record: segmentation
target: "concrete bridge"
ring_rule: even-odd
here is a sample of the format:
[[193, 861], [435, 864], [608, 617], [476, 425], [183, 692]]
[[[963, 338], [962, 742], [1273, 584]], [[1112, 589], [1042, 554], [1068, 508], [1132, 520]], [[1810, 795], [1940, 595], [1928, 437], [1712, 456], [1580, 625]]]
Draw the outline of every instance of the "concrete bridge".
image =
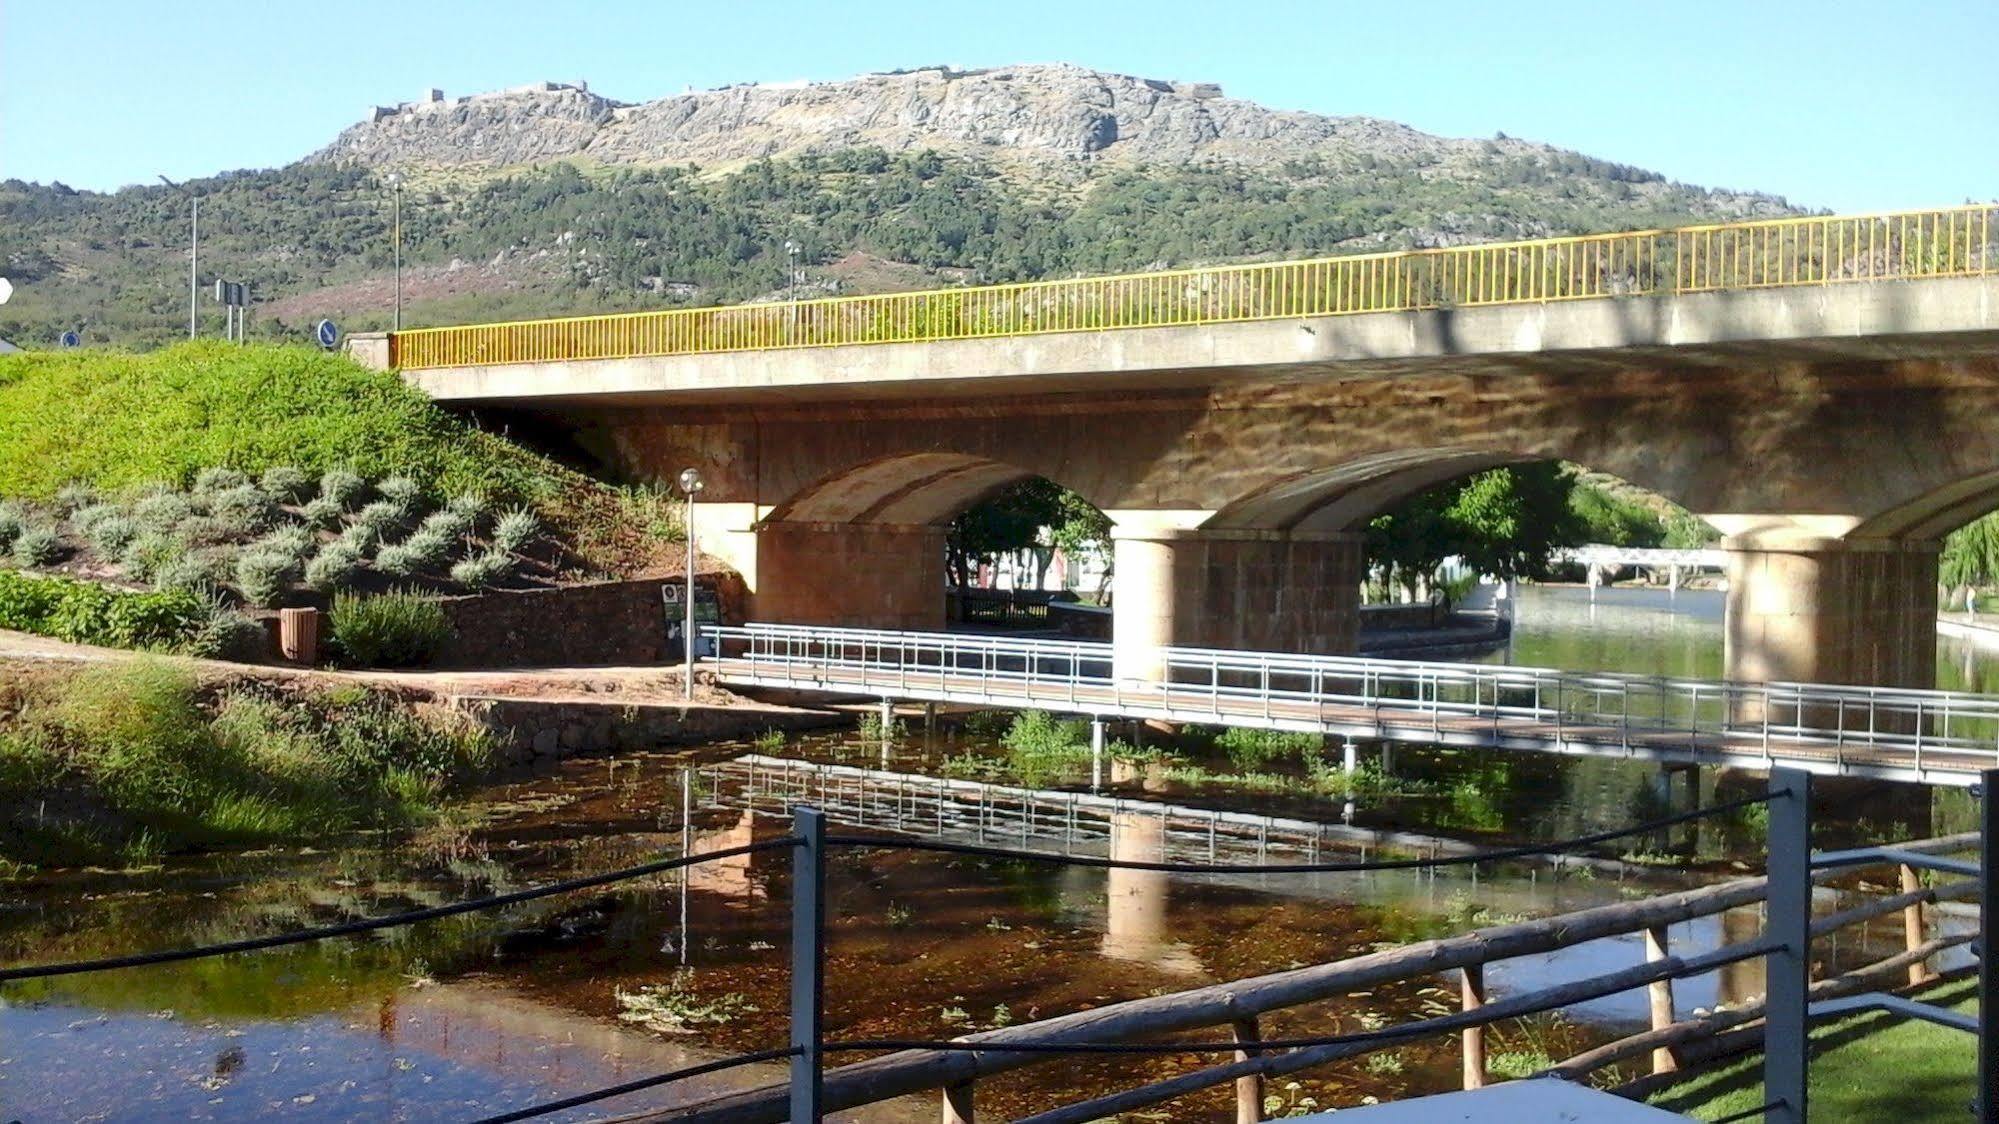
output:
[[943, 528], [954, 514], [1020, 478], [1043, 475], [1078, 491], [1114, 519], [1119, 675], [1142, 675], [1164, 645], [1333, 654], [1353, 650], [1365, 521], [1403, 498], [1473, 470], [1558, 457], [1612, 473], [1671, 498], [1719, 527], [1729, 559], [1729, 678], [1922, 686], [1933, 683], [1937, 549], [1941, 535], [1999, 504], [1999, 261], [1991, 206], [1881, 216], [1825, 217], [910, 294], [414, 331], [355, 340], [353, 349], [437, 398], [518, 430], [560, 434], [631, 478], [666, 482], [692, 464], [708, 479], [697, 523], [703, 548], [734, 563], [752, 585], [757, 620], [903, 629], [943, 626]]

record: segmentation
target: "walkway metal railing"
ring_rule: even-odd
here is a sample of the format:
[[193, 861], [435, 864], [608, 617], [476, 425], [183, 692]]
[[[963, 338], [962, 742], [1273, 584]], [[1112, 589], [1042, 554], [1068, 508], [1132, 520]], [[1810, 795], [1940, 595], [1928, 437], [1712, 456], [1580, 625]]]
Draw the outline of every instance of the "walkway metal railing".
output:
[[1998, 269], [1992, 204], [1855, 216], [1812, 216], [1398, 252], [880, 295], [411, 330], [391, 335], [390, 365], [408, 369], [963, 339], [1631, 296], [1983, 275]]
[[1944, 691], [1791, 683], [1747, 683], [1497, 665], [1172, 648], [1161, 649], [1144, 679], [1114, 674], [1112, 645], [1092, 642], [778, 625], [710, 626], [720, 657], [711, 667], [728, 682], [986, 705], [1050, 708], [1079, 713], [1304, 730], [1395, 740], [1807, 769], [1812, 772], [1963, 785], [1999, 762], [1999, 697]]
[[[1812, 857], [1809, 774], [1776, 769], [1764, 794], [1586, 838], [1440, 858], [1266, 864], [1214, 864], [1079, 856], [874, 834], [834, 834], [818, 808], [794, 807], [790, 835], [446, 906], [219, 944], [77, 962], [0, 967], [0, 983], [210, 958], [364, 933], [524, 902], [759, 852], [788, 852], [792, 860], [789, 1043], [628, 1081], [488, 1117], [484, 1124], [536, 1118], [742, 1066], [787, 1059], [789, 1081], [625, 1119], [815, 1124], [827, 1114], [926, 1090], [943, 1090], [947, 1119], [973, 1124], [975, 1080], [1054, 1057], [1082, 1055], [1206, 1054], [1233, 1058], [1171, 1078], [1029, 1116], [1037, 1124], [1076, 1124], [1171, 1101], [1207, 1087], [1235, 1085], [1238, 1124], [1262, 1120], [1262, 1081], [1442, 1033], [1462, 1036], [1466, 1088], [1486, 1084], [1484, 1027], [1639, 988], [1670, 993], [1671, 982], [1762, 959], [1768, 991], [1758, 1008], [1764, 1020], [1765, 1121], [1805, 1124], [1808, 1108], [1808, 1027], [1811, 1017], [1881, 1008], [1973, 1032], [1978, 1040], [1981, 1121], [1999, 1124], [1999, 1025], [1866, 988], [1877, 973], [1920, 966], [1931, 956], [1974, 940], [1970, 932], [1915, 941], [1905, 953], [1844, 976], [1811, 981], [1813, 938], [1914, 906], [1970, 896], [1993, 901], [1999, 769], [1983, 775], [1982, 834]], [[1768, 875], [1488, 929], [1329, 963], [1117, 1004], [949, 1040], [829, 1037], [825, 1023], [828, 855], [833, 848], [911, 850], [1019, 861], [1195, 874], [1270, 875], [1427, 868], [1559, 853], [1604, 840], [1649, 834], [1666, 825], [1734, 812], [1753, 803], [1768, 805]], [[1661, 934], [1673, 923], [1759, 902], [1767, 915], [1760, 935], [1692, 956], [1674, 955], [1656, 937], [1643, 963], [1524, 993], [1489, 1000], [1483, 983], [1486, 963], [1635, 932]], [[1261, 1017], [1397, 980], [1427, 979], [1447, 970], [1462, 974], [1464, 1003], [1457, 1012], [1357, 1032], [1265, 1038]], [[1825, 870], [1889, 863], [1973, 875], [1971, 880], [1881, 899], [1813, 921], [1812, 889]], [[1999, 972], [1983, 957], [1978, 968], [1982, 1012], [1999, 988]], [[1980, 909], [1979, 950], [1990, 949], [1999, 932], [1992, 911]], [[1171, 1036], [1212, 1027], [1229, 1028], [1223, 1041], [1188, 1041]], [[829, 1071], [832, 1055], [886, 1052], [881, 1056]], [[1548, 1075], [1586, 1072], [1604, 1062], [1578, 1057]], [[1652, 1045], [1641, 1035], [1598, 1050], [1616, 1053]], [[1692, 1037], [1684, 1022], [1658, 1026], [1651, 1035]], [[1979, 864], [1950, 859], [1949, 853], [1983, 845]], [[1713, 1026], [1733, 1025], [1718, 1011]]]

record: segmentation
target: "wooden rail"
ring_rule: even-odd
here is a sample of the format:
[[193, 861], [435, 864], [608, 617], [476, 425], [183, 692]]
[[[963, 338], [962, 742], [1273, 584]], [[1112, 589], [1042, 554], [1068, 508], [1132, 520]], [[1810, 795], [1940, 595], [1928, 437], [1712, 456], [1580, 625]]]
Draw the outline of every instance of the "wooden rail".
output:
[[[1769, 879], [1755, 876], [1634, 902], [1610, 904], [1553, 917], [1501, 925], [1323, 964], [1126, 1002], [963, 1037], [962, 1041], [996, 1046], [1155, 1041], [1198, 1028], [1225, 1029], [1241, 1045], [1233, 1059], [1159, 1082], [1030, 1117], [1034, 1124], [1076, 1124], [1154, 1105], [1225, 1083], [1235, 1088], [1238, 1122], [1260, 1119], [1262, 1080], [1397, 1045], [1420, 1034], [1461, 1033], [1467, 1086], [1486, 1080], [1483, 1026], [1626, 990], [1643, 989], [1652, 999], [1650, 1029], [1565, 1060], [1550, 1071], [1571, 1079], [1632, 1056], [1651, 1053], [1655, 1069], [1671, 1069], [1673, 1049], [1760, 1018], [1760, 1003], [1679, 1022], [1661, 996], [1672, 980], [1760, 954], [1763, 942], [1753, 941], [1686, 958], [1671, 953], [1666, 934], [1671, 925], [1764, 901]], [[1460, 1012], [1407, 1025], [1408, 1037], [1260, 1051], [1259, 1017], [1363, 989], [1460, 972], [1463, 1000]], [[926, 1091], [941, 1092], [946, 1123], [974, 1124], [977, 1080], [1057, 1058], [1059, 1054], [992, 1051], [905, 1050], [832, 1069], [824, 1077], [824, 1107], [838, 1112]], [[1485, 964], [1636, 932], [1648, 936], [1645, 962], [1612, 972], [1490, 1002], [1482, 984]], [[693, 1121], [703, 1124], [780, 1124], [786, 1113], [787, 1087], [779, 1083], [679, 1107], [619, 1117], [622, 1122]], [[1813, 985], [1813, 1000], [1854, 993], [1877, 976], [1927, 964], [1936, 954], [1969, 941], [1970, 936], [1928, 937], [1918, 911], [1901, 953]], [[1931, 889], [1918, 886], [1822, 917], [1811, 926], [1814, 937], [1937, 902], [1974, 896], [1975, 883], [1959, 882]], [[1940, 855], [1977, 848], [1979, 835], [1969, 833], [1897, 845], [1903, 853]], [[1843, 872], [1825, 869], [1813, 873], [1814, 882], [1829, 881]]]

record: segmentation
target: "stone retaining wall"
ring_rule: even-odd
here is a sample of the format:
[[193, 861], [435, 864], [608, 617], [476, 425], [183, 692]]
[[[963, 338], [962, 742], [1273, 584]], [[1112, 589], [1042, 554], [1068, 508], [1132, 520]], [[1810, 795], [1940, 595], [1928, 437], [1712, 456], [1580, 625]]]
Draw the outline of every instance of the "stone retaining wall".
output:
[[[665, 610], [660, 592], [663, 586], [684, 584], [681, 578], [664, 577], [588, 584], [541, 590], [492, 592], [478, 596], [442, 599], [440, 603], [455, 633], [431, 666], [446, 668], [625, 666], [661, 663], [667, 659]], [[744, 597], [740, 578], [733, 574], [699, 575], [697, 583], [717, 586], [725, 621], [742, 620]]]

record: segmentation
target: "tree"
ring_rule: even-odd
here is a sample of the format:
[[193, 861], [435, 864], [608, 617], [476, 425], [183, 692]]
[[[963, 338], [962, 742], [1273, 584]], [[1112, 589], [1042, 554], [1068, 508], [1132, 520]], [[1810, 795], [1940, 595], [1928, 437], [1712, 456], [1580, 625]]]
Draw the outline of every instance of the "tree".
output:
[[1979, 586], [1988, 586], [1999, 580], [1999, 512], [1979, 518], [1947, 536], [1939, 561], [1939, 576], [1941, 583], [1949, 589], [1967, 592]]
[[1584, 529], [1570, 502], [1575, 480], [1571, 470], [1555, 461], [1485, 471], [1419, 494], [1369, 522], [1366, 547], [1369, 568], [1381, 570], [1386, 580], [1414, 593], [1422, 583], [1430, 583], [1446, 560], [1455, 556], [1474, 572], [1509, 579], [1546, 577], [1553, 552], [1582, 543]]
[[1009, 552], [1036, 548], [1039, 574], [1043, 578], [1057, 548], [1072, 556], [1101, 548], [1110, 537], [1110, 519], [1081, 496], [1046, 479], [1035, 477], [1012, 484], [954, 518], [947, 531], [947, 563], [953, 583], [960, 588], [969, 587], [974, 567]]

